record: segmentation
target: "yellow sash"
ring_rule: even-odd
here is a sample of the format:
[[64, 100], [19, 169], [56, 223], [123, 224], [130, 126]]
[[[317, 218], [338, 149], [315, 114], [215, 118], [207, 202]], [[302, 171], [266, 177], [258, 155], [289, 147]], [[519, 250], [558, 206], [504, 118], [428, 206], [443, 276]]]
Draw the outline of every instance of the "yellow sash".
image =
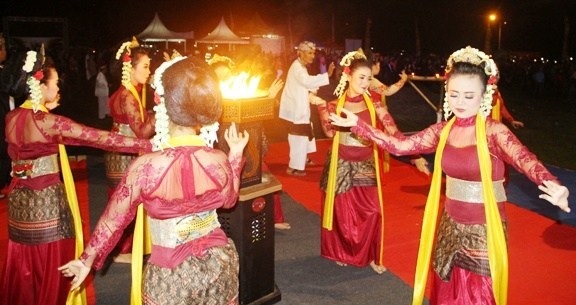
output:
[[[75, 232], [75, 257], [79, 257], [82, 253], [84, 249], [82, 224], [76, 191], [74, 181], [67, 154], [64, 145], [59, 144], [59, 149], [61, 173], [63, 178], [67, 198], [72, 215]], [[86, 305], [87, 303], [85, 286], [81, 285], [78, 289], [72, 290], [69, 293], [67, 298], [66, 305]], [[19, 107], [27, 109], [34, 109], [34, 104], [29, 100], [27, 100]], [[48, 110], [42, 103], [36, 108], [41, 111], [48, 113]]]
[[[142, 204], [139, 204], [135, 224], [132, 251], [132, 261], [131, 272], [132, 276], [131, 291], [131, 296], [130, 305], [142, 305], [142, 281], [143, 259], [144, 254], [148, 254], [151, 253], [152, 246], [148, 223], [148, 218]], [[188, 135], [184, 136], [171, 137], [168, 141], [168, 143], [164, 148], [183, 146], [205, 146], [205, 142], [200, 136], [194, 135]]]
[[[494, 296], [497, 305], [505, 305], [507, 298], [508, 272], [508, 257], [504, 233], [494, 193], [491, 176], [491, 164], [486, 135], [485, 118], [478, 114], [476, 120], [476, 128], [477, 148], [481, 173], [485, 211], [487, 222], [487, 242]], [[415, 277], [413, 300], [412, 305], [422, 305], [430, 265], [430, 261], [436, 229], [440, 198], [442, 173], [441, 166], [442, 154], [451, 128], [455, 120], [453, 117], [442, 130], [437, 148], [431, 185], [424, 213]]]
[[477, 149], [480, 161], [480, 165], [483, 194], [485, 200], [484, 204], [487, 224], [487, 245], [494, 296], [497, 305], [507, 305], [508, 273], [508, 255], [506, 241], [501, 219], [497, 204], [492, 181], [492, 167], [487, 142], [485, 119], [478, 114], [476, 121], [476, 128], [477, 140]]
[[501, 120], [502, 122], [501, 109], [501, 97], [499, 92], [495, 93], [496, 97], [496, 101], [493, 106], [492, 104], [491, 115], [492, 119], [493, 119], [500, 122]]
[[141, 117], [141, 121], [144, 122], [144, 112], [146, 108], [146, 85], [144, 84], [142, 88], [142, 100], [140, 97], [136, 89], [132, 84], [128, 84], [128, 85], [124, 84], [125, 88], [127, 88], [132, 94], [136, 99], [138, 101], [140, 117]]
[[[340, 134], [337, 130], [333, 138], [333, 139], [331, 156], [326, 193], [322, 223], [322, 227], [331, 231], [333, 227], [333, 214], [336, 185], [336, 179], [338, 160], [338, 153]], [[379, 161], [379, 151], [377, 145], [373, 143], [373, 153], [376, 172], [377, 185], [381, 216], [381, 240], [380, 244], [378, 265], [383, 265], [384, 237], [384, 214], [381, 182]], [[364, 101], [370, 114], [371, 124], [374, 128], [376, 125], [376, 116], [374, 106], [370, 98], [367, 94], [363, 94]], [[346, 94], [343, 94], [338, 101], [336, 109], [336, 113], [340, 115], [346, 99]]]

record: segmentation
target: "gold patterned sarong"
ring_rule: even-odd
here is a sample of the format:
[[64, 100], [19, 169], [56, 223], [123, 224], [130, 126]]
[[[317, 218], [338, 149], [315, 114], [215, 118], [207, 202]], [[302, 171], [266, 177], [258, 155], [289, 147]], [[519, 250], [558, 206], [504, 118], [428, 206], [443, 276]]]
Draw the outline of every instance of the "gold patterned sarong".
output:
[[[464, 224], [456, 222], [444, 211], [438, 230], [438, 239], [435, 250], [433, 266], [435, 271], [443, 281], [448, 281], [450, 278], [451, 270], [456, 266], [487, 277], [491, 277], [487, 248], [487, 239], [486, 224]], [[503, 222], [503, 227], [506, 233], [506, 222]]]
[[59, 183], [47, 187], [41, 190], [35, 190], [27, 188], [14, 188], [8, 200], [9, 238], [13, 241], [24, 244], [31, 245], [46, 243], [68, 238], [75, 238], [73, 222], [69, 205], [66, 199], [63, 183]]
[[236, 249], [232, 240], [228, 239], [228, 245], [209, 248], [206, 254], [200, 257], [191, 256], [175, 268], [164, 268], [151, 264], [147, 264], [144, 271], [143, 296], [144, 304], [149, 305], [157, 304], [168, 305], [238, 304], [238, 294], [239, 284], [238, 280], [239, 260]]
[[[137, 156], [137, 154], [132, 154], [113, 152], [108, 152], [104, 154], [105, 162], [105, 166], [107, 179], [109, 188], [114, 189], [118, 184], [124, 175], [128, 168], [132, 162]], [[134, 133], [130, 128], [128, 124], [113, 123], [112, 130], [117, 133], [121, 135], [132, 137], [137, 137]]]
[[[376, 186], [377, 184], [375, 173], [375, 164], [373, 159], [370, 159], [362, 161], [350, 161], [339, 158], [337, 160], [337, 170], [335, 188], [335, 194], [341, 194], [347, 191], [354, 186]], [[328, 181], [329, 166], [328, 165], [331, 159], [331, 151], [329, 150], [327, 154], [326, 161], [321, 177], [320, 184], [321, 189], [326, 192]]]

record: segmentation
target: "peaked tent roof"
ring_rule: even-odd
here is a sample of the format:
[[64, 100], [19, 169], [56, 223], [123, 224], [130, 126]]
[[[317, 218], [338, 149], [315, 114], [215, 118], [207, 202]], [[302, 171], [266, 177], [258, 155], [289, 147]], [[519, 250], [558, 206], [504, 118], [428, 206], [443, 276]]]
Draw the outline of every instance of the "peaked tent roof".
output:
[[257, 35], [272, 34], [276, 34], [274, 29], [272, 28], [262, 19], [260, 13], [254, 12], [252, 16], [248, 20], [248, 21], [243, 24], [239, 27], [238, 32], [245, 35]]
[[241, 38], [232, 32], [232, 31], [227, 25], [223, 17], [222, 17], [219, 23], [215, 29], [202, 39], [195, 41], [198, 43], [210, 43], [231, 44], [249, 44], [249, 41]]
[[194, 33], [193, 31], [181, 33], [168, 30], [160, 19], [157, 12], [154, 17], [150, 24], [136, 37], [140, 39], [146, 41], [184, 41], [187, 39], [194, 39]]

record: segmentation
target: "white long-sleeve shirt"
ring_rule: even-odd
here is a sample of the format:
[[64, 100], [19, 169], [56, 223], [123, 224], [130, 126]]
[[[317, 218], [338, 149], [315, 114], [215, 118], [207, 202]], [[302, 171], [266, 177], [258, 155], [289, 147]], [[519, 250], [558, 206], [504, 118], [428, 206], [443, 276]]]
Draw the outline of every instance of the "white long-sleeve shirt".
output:
[[327, 73], [320, 74], [312, 76], [308, 74], [306, 67], [297, 59], [292, 64], [288, 70], [287, 77], [280, 101], [279, 118], [289, 121], [295, 124], [304, 124], [310, 122], [310, 108], [308, 96], [309, 92], [318, 89], [318, 87], [329, 84], [329, 78]]

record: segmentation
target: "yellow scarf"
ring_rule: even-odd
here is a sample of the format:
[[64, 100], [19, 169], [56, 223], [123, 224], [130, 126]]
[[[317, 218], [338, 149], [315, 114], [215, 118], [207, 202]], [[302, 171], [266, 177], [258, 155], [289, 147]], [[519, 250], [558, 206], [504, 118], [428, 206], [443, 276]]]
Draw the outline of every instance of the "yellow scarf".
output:
[[[149, 231], [148, 218], [141, 203], [138, 207], [134, 231], [132, 251], [132, 259], [131, 272], [132, 276], [131, 291], [131, 296], [130, 305], [142, 305], [142, 281], [143, 259], [144, 254], [151, 254], [152, 245]], [[168, 140], [168, 144], [164, 148], [183, 146], [206, 146], [205, 142], [199, 135], [188, 135], [184, 136], [180, 136], [172, 137]]]
[[[493, 189], [491, 174], [491, 162], [487, 142], [485, 118], [478, 114], [476, 118], [476, 128], [477, 150], [479, 159], [483, 192], [485, 212], [487, 223], [487, 243], [493, 290], [497, 305], [506, 305], [507, 299], [508, 273], [508, 255], [504, 232]], [[424, 213], [414, 284], [413, 305], [422, 305], [428, 274], [436, 227], [441, 188], [441, 166], [442, 154], [451, 128], [455, 120], [453, 117], [442, 130], [436, 153], [431, 187], [428, 196]]]
[[501, 120], [502, 122], [501, 113], [501, 97], [499, 92], [497, 92], [493, 95], [495, 95], [496, 99], [495, 103], [492, 105], [491, 114], [492, 119], [493, 119], [500, 122]]
[[[333, 226], [333, 214], [336, 185], [336, 179], [338, 160], [339, 136], [340, 132], [336, 131], [333, 139], [331, 157], [329, 168], [328, 180], [323, 214], [322, 227], [331, 231]], [[379, 163], [380, 163], [378, 146], [373, 143], [373, 153], [376, 172], [377, 185], [381, 216], [381, 240], [379, 252], [379, 258], [378, 265], [383, 265], [383, 251], [384, 245], [383, 241], [384, 237], [384, 214], [382, 192]], [[370, 114], [371, 124], [374, 128], [376, 125], [376, 116], [374, 106], [370, 98], [367, 94], [363, 94], [364, 101]], [[338, 101], [336, 109], [336, 113], [340, 115], [346, 99], [346, 94], [343, 94]]]
[[147, 85], [143, 84], [142, 89], [142, 97], [141, 99], [136, 89], [132, 84], [124, 84], [125, 88], [129, 90], [136, 99], [138, 101], [140, 117], [141, 117], [141, 121], [144, 122], [144, 112], [146, 108], [146, 86]]
[[[67, 154], [63, 144], [59, 144], [59, 151], [61, 171], [63, 179], [67, 198], [72, 215], [75, 232], [75, 257], [79, 257], [82, 253], [84, 249], [82, 223], [74, 181]], [[76, 289], [70, 291], [67, 298], [66, 305], [86, 305], [87, 303], [85, 286], [83, 285]], [[34, 109], [34, 104], [29, 100], [27, 100], [19, 107], [27, 109]], [[48, 110], [42, 103], [37, 108], [37, 109], [48, 114]]]

